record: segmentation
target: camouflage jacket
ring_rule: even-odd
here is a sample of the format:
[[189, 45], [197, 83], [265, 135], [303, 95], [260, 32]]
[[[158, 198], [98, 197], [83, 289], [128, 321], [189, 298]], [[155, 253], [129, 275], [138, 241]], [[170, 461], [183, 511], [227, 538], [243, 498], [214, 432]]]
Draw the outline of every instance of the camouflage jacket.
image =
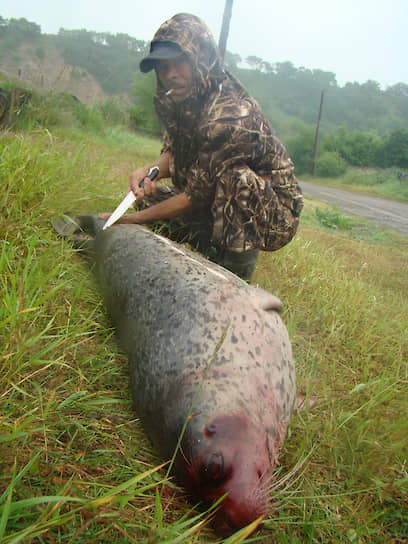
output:
[[[176, 42], [187, 56], [193, 67], [193, 87], [190, 96], [178, 105], [174, 103], [158, 79], [156, 94], [154, 100], [156, 111], [165, 128], [163, 151], [170, 152], [170, 172], [176, 191], [185, 191], [195, 207], [210, 208], [213, 220], [213, 241], [217, 245], [239, 251], [257, 248], [268, 250], [277, 249], [288, 242], [296, 231], [299, 215], [303, 205], [301, 190], [293, 173], [294, 167], [284, 147], [280, 142], [257, 102], [247, 92], [238, 80], [223, 67], [214, 39], [205, 24], [197, 17], [187, 14], [179, 14], [162, 24], [153, 39]], [[290, 230], [292, 234], [287, 236], [281, 234]]]

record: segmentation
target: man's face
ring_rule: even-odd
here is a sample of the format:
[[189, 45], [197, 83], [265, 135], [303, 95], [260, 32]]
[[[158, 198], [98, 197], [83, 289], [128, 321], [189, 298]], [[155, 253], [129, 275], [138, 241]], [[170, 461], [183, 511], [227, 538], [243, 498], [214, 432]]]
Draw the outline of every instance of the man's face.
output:
[[174, 102], [178, 103], [181, 102], [187, 98], [191, 92], [193, 83], [193, 73], [192, 66], [187, 58], [184, 54], [175, 58], [156, 61], [156, 71], [162, 85], [169, 91], [171, 91], [170, 95]]

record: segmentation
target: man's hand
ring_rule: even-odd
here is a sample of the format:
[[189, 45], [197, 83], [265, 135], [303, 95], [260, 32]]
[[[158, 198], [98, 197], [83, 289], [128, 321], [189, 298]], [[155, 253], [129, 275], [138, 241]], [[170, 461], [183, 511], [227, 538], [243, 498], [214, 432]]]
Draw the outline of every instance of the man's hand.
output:
[[[157, 188], [156, 182], [160, 179], [169, 177], [170, 174], [169, 169], [169, 164], [170, 156], [169, 152], [163, 152], [153, 164], [144, 166], [139, 168], [130, 174], [128, 184], [128, 192], [132, 190], [136, 197], [136, 204], [140, 204], [144, 197], [155, 193]], [[147, 177], [149, 172], [155, 165], [159, 168], [159, 172], [156, 178], [152, 181]], [[140, 186], [143, 181], [144, 187]]]
[[[131, 191], [135, 194], [136, 198], [136, 204], [140, 204], [146, 195], [148, 196], [156, 192], [157, 187], [156, 184], [156, 179], [152, 180], [147, 176], [151, 168], [150, 166], [145, 166], [139, 168], [130, 174], [129, 178], [128, 187], [128, 192]], [[143, 183], [143, 187], [141, 187], [142, 181]]]

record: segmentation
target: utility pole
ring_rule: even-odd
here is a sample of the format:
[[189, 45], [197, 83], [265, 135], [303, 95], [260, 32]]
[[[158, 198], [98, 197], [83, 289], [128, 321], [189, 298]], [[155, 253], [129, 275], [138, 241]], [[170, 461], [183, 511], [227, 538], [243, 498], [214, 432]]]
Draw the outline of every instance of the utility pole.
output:
[[232, 12], [233, 0], [226, 0], [225, 5], [223, 17], [222, 26], [220, 34], [219, 43], [218, 45], [220, 54], [222, 60], [224, 60], [226, 50], [226, 46], [229, 32], [230, 20], [231, 20]]
[[316, 129], [315, 136], [313, 152], [312, 164], [311, 167], [311, 176], [315, 176], [316, 172], [318, 156], [319, 134], [320, 123], [322, 112], [323, 103], [324, 95], [324, 91], [322, 91], [321, 94], [320, 106], [319, 111]]

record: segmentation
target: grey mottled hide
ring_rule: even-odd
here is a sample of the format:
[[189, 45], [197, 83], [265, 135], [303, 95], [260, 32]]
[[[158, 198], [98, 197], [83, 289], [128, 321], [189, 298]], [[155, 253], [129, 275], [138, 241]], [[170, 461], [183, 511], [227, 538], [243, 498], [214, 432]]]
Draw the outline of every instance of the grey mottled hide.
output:
[[[132, 394], [137, 412], [153, 442], [164, 457], [169, 458], [175, 449], [179, 434], [197, 391], [201, 387], [192, 411], [195, 415], [189, 424], [190, 432], [202, 435], [202, 428], [215, 417], [225, 414], [243, 413], [264, 433], [272, 469], [285, 436], [295, 402], [295, 371], [291, 347], [286, 329], [278, 313], [282, 305], [276, 297], [260, 289], [250, 286], [233, 274], [181, 246], [136, 225], [122, 225], [96, 233], [97, 272], [102, 285], [106, 304], [119, 334], [121, 345], [129, 357]], [[210, 363], [224, 332], [225, 337], [210, 368]]]

